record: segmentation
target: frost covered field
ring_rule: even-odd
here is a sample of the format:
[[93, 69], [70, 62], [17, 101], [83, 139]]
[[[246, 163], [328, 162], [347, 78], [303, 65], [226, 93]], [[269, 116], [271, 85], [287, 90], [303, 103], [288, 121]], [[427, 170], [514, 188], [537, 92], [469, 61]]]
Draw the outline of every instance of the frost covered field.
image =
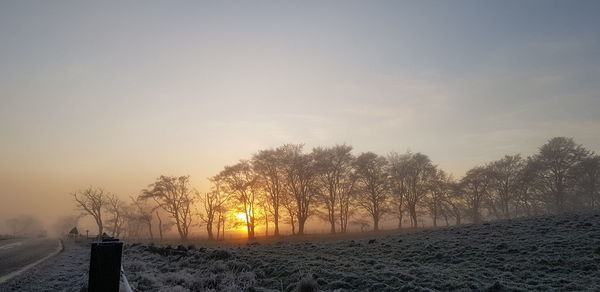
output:
[[124, 251], [124, 266], [130, 281], [138, 290], [187, 291], [293, 291], [299, 287], [314, 288], [324, 291], [357, 291], [480, 290], [496, 291], [539, 290], [600, 291], [600, 213], [578, 215], [567, 215], [510, 220], [406, 233], [390, 233], [353, 239], [304, 242], [300, 240], [264, 242], [237, 246], [210, 247], [165, 247], [131, 244]]

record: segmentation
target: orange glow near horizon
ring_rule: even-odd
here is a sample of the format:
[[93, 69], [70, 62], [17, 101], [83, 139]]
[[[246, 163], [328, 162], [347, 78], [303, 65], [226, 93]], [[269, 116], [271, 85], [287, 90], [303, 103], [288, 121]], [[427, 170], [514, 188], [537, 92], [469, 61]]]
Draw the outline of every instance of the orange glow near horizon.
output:
[[238, 212], [235, 216], [237, 225], [239, 225], [233, 230], [243, 231], [247, 231], [247, 227], [246, 214], [243, 212]]

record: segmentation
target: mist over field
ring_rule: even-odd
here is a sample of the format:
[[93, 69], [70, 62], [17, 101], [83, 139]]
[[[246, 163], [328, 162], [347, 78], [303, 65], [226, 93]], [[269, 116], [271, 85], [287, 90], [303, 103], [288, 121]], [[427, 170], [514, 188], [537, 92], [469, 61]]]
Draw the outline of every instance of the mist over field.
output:
[[[78, 291], [87, 285], [91, 243], [108, 238], [124, 241], [123, 266], [135, 291], [256, 291], [515, 290], [595, 290], [600, 252], [600, 154], [600, 4], [596, 1], [510, 1], [397, 1], [259, 2], [157, 1], [106, 3], [7, 1], [0, 3], [0, 291]], [[534, 250], [536, 237], [544, 245]]]

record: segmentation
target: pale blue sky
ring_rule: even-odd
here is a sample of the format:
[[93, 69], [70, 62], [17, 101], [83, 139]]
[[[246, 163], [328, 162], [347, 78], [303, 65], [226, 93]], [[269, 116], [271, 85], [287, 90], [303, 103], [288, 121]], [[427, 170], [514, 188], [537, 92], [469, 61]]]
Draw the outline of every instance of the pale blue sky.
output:
[[1, 1], [0, 8], [0, 150], [1, 199], [11, 208], [40, 194], [69, 206], [60, 209], [70, 210], [68, 192], [91, 184], [102, 185], [123, 196], [133, 195], [160, 174], [191, 174], [198, 188], [207, 188], [205, 178], [218, 172], [220, 168], [265, 147], [304, 142], [308, 147], [346, 142], [354, 146], [357, 152], [422, 151], [444, 168], [460, 177], [466, 169], [510, 153], [531, 154], [551, 136], [570, 136], [593, 150], [600, 151], [600, 1], [231, 1], [107, 1], [100, 3], [76, 1]]

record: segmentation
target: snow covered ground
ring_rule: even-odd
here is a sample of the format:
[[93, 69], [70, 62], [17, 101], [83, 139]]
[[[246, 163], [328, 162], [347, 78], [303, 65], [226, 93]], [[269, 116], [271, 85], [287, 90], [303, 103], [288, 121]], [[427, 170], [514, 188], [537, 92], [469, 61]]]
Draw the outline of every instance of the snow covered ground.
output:
[[427, 291], [431, 290], [488, 291], [600, 291], [600, 212], [580, 215], [566, 215], [510, 220], [413, 232], [384, 233], [365, 237], [358, 234], [352, 239], [318, 241], [313, 237], [304, 242], [300, 239], [265, 242], [246, 245], [214, 247], [166, 247], [136, 244], [128, 245], [124, 252], [124, 267], [130, 282], [140, 291], [292, 291], [303, 285], [325, 291]]

